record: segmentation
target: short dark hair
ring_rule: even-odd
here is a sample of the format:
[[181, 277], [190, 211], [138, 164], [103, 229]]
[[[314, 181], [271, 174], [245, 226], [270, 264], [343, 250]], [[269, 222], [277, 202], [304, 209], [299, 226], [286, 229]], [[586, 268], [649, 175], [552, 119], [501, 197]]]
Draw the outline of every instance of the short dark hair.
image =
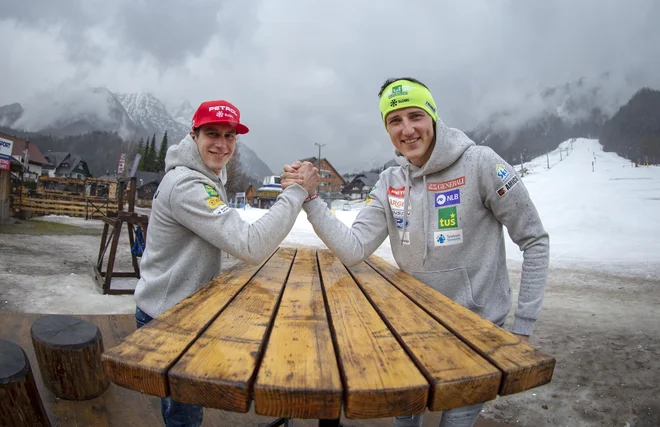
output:
[[200, 127], [195, 128], [194, 127], [193, 132], [196, 137], [199, 137], [200, 132], [201, 128], [201, 125]]
[[380, 98], [385, 89], [391, 84], [399, 80], [405, 80], [413, 82], [421, 85], [427, 89], [429, 89], [425, 84], [418, 80], [414, 78], [408, 77], [400, 77], [396, 78], [390, 78], [385, 81], [381, 87], [379, 92], [378, 93], [378, 97]]

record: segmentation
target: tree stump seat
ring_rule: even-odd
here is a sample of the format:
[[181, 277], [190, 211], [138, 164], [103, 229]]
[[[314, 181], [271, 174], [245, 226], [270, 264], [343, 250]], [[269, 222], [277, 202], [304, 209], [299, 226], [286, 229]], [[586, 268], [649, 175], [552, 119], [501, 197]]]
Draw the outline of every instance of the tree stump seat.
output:
[[51, 425], [37, 388], [28, 357], [20, 346], [10, 341], [0, 339], [0, 426], [13, 427], [50, 427]]
[[91, 323], [71, 316], [55, 315], [47, 315], [39, 318], [33, 323], [31, 330], [31, 336], [43, 381], [47, 388], [57, 397], [68, 400], [85, 400], [97, 397], [103, 393], [110, 385], [101, 363], [101, 355], [104, 349], [102, 338], [99, 328]]

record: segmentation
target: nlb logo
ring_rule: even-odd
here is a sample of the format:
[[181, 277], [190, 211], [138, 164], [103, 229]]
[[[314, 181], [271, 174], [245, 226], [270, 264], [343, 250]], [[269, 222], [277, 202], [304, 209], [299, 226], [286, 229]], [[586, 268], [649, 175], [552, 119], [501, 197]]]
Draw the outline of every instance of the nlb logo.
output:
[[450, 191], [441, 193], [435, 193], [435, 206], [436, 208], [454, 205], [460, 204], [460, 189]]

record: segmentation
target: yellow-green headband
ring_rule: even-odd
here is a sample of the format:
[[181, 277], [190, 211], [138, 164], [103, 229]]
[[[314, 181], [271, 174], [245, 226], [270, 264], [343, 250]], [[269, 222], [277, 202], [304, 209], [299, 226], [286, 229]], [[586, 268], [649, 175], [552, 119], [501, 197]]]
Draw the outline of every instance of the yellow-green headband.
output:
[[429, 90], [425, 87], [417, 83], [406, 80], [397, 80], [386, 87], [380, 98], [380, 109], [383, 122], [386, 126], [386, 117], [391, 112], [399, 109], [411, 107], [417, 107], [423, 109], [433, 118], [434, 122], [437, 122], [437, 110], [435, 102]]

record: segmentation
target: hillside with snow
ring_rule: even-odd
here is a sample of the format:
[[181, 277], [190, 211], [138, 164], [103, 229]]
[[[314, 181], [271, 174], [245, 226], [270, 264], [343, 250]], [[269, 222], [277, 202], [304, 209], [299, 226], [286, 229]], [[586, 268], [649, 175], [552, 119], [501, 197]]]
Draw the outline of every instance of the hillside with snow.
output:
[[163, 102], [153, 95], [147, 92], [142, 92], [138, 93], [116, 93], [115, 95], [121, 103], [135, 124], [143, 128], [147, 135], [156, 134], [156, 139], [161, 140], [163, 132], [168, 131], [168, 139], [175, 141], [181, 140], [189, 131], [188, 127], [177, 121], [171, 116]]
[[[660, 167], [634, 167], [631, 162], [612, 153], [603, 152], [598, 140], [576, 139], [563, 142], [554, 152], [525, 163], [526, 173], [522, 180], [531, 195], [550, 236], [551, 267], [561, 267], [596, 270], [618, 275], [660, 279], [660, 173]], [[299, 215], [294, 227], [282, 244], [291, 246], [326, 247], [315, 234], [303, 211]], [[334, 204], [335, 215], [348, 225], [352, 224], [364, 204], [354, 203], [351, 211], [343, 211], [339, 204]], [[507, 257], [513, 267], [522, 263], [522, 253], [507, 235], [506, 242]], [[268, 211], [252, 209], [239, 211], [242, 217], [252, 223]], [[375, 253], [394, 264], [388, 238]], [[517, 171], [521, 171], [521, 165], [514, 165]]]

